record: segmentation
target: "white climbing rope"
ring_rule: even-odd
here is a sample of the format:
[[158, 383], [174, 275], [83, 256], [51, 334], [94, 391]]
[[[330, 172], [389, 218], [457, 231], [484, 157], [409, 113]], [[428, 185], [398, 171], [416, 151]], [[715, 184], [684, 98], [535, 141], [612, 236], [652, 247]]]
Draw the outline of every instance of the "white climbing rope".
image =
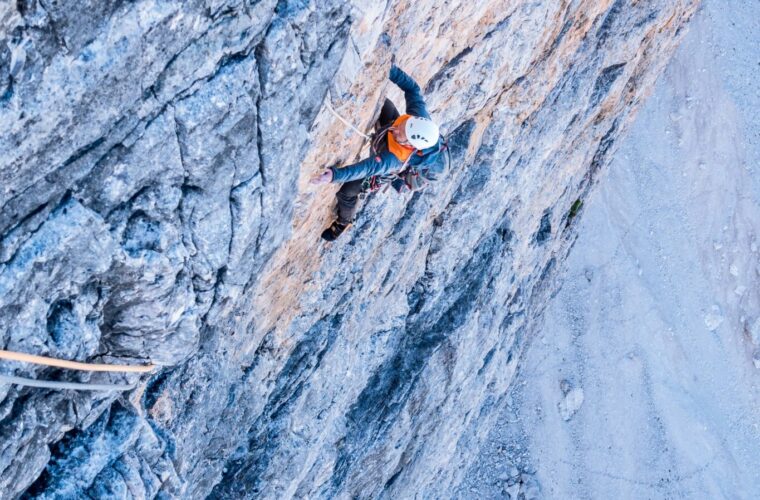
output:
[[328, 109], [343, 123], [365, 139], [369, 140], [370, 136], [362, 132], [356, 127], [345, 119], [334, 109], [330, 103], [331, 96], [330, 96], [329, 92], [325, 103]]
[[42, 388], [68, 390], [110, 391], [127, 391], [135, 388], [136, 384], [93, 384], [87, 383], [65, 382], [32, 379], [21, 377], [4, 375], [0, 374], [0, 383], [21, 385], [22, 386]]
[[0, 350], [0, 359], [25, 362], [41, 365], [55, 367], [84, 371], [115, 372], [123, 372], [144, 373], [152, 371], [156, 365], [130, 365], [104, 364], [84, 363], [28, 354], [12, 351]]

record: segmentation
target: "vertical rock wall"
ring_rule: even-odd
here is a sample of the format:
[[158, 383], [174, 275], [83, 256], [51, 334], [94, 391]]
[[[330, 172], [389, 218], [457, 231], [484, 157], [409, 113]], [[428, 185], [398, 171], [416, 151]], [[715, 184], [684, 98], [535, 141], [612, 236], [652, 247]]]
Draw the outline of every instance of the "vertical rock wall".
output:
[[[0, 330], [4, 348], [77, 360], [158, 363], [162, 368], [151, 376], [73, 373], [5, 362], [2, 370], [29, 377], [85, 381], [138, 382], [138, 389], [126, 394], [53, 391], [6, 386], [0, 387], [0, 489], [4, 496], [150, 498], [161, 495], [181, 498], [440, 496], [452, 491], [493, 419], [490, 409], [509, 385], [532, 322], [555, 287], [553, 273], [573, 242], [573, 203], [587, 195], [634, 111], [673, 50], [698, 1], [376, 2], [259, 0], [57, 2], [49, 0], [21, 0], [0, 5]], [[325, 100], [360, 128], [369, 129], [385, 94], [402, 106], [402, 98], [386, 79], [392, 58], [423, 85], [431, 112], [447, 132], [454, 165], [448, 176], [424, 192], [403, 196], [382, 192], [368, 196], [351, 232], [330, 246], [318, 238], [331, 216], [334, 187], [310, 188], [306, 179], [320, 167], [360, 157], [363, 143], [324, 108]]]

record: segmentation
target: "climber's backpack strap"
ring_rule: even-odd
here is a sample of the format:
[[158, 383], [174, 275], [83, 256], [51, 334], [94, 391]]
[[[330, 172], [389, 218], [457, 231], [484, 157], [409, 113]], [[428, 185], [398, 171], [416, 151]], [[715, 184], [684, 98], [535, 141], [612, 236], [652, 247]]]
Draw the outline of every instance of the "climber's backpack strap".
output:
[[387, 144], [387, 135], [393, 126], [393, 122], [377, 129], [371, 136], [370, 149], [370, 154], [374, 156], [378, 156], [380, 152], [388, 149]]

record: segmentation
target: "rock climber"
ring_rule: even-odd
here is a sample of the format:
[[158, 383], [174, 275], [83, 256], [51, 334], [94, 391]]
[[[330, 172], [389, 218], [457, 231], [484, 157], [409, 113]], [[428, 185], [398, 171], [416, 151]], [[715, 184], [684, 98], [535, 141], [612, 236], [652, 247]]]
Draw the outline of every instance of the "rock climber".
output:
[[408, 75], [393, 64], [388, 78], [405, 93], [406, 114], [401, 115], [393, 103], [385, 99], [371, 139], [370, 157], [342, 168], [330, 167], [310, 178], [311, 184], [342, 183], [336, 195], [337, 203], [337, 219], [322, 234], [322, 238], [328, 241], [334, 241], [352, 224], [356, 213], [358, 199], [361, 194], [375, 190], [380, 186], [389, 184], [398, 192], [414, 191], [422, 188], [429, 181], [434, 181], [443, 170], [440, 152], [446, 147], [439, 133], [439, 127], [430, 119], [419, 85]]

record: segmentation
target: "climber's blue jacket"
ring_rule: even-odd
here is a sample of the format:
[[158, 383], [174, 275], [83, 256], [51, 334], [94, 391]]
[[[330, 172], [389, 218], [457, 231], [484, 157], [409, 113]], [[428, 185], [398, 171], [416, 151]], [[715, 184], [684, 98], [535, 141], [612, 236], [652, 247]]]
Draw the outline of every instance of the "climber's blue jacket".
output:
[[[387, 150], [353, 164], [341, 168], [331, 167], [333, 174], [333, 183], [343, 183], [358, 179], [362, 179], [377, 175], [385, 175], [397, 172], [404, 165], [396, 156]], [[389, 77], [391, 81], [404, 91], [406, 104], [406, 114], [430, 119], [419, 85], [408, 75], [396, 66], [392, 65]], [[422, 170], [428, 163], [433, 164], [436, 160], [435, 155], [427, 153], [438, 152], [441, 146], [441, 141], [439, 137], [439, 143], [412, 155], [408, 162], [407, 166]], [[430, 180], [434, 180], [434, 173], [425, 176]]]

